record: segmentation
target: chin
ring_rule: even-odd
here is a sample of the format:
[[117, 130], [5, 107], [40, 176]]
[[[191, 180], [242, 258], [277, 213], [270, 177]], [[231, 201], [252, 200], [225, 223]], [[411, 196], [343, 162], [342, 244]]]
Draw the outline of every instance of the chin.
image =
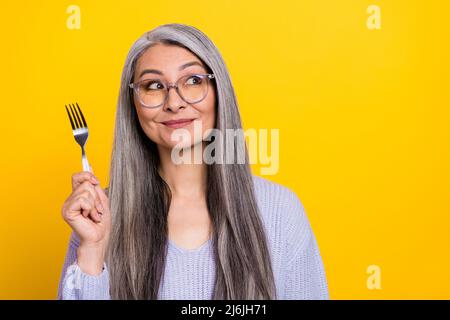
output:
[[190, 142], [183, 142], [181, 143], [172, 143], [170, 147], [172, 149], [181, 149], [192, 148], [194, 145], [194, 143]]

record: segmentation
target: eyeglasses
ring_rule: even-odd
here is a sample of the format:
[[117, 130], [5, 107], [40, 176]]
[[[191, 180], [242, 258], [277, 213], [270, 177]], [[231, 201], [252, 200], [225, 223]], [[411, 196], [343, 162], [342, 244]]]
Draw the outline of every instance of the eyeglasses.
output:
[[174, 87], [181, 98], [186, 102], [191, 104], [200, 102], [205, 98], [208, 92], [209, 84], [210, 80], [215, 78], [214, 74], [190, 74], [180, 78], [173, 84], [169, 84], [159, 79], [146, 79], [133, 83], [129, 84], [129, 87], [133, 89], [142, 105], [149, 108], [155, 108], [161, 106], [166, 102], [170, 88]]

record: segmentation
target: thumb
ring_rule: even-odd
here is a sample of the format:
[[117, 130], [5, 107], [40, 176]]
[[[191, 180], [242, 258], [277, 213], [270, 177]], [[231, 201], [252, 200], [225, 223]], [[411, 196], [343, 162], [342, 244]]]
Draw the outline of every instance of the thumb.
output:
[[104, 208], [109, 208], [109, 199], [106, 194], [105, 192], [100, 185], [101, 184], [96, 184], [98, 185], [94, 185], [94, 187], [100, 199], [101, 203]]

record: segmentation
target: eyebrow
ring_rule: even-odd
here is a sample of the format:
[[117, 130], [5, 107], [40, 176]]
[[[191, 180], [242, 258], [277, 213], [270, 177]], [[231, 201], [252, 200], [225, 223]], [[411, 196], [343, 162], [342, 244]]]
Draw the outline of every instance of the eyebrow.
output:
[[[139, 77], [141, 77], [146, 74], [149, 73], [157, 74], [159, 75], [163, 75], [163, 72], [159, 70], [155, 69], [145, 69], [140, 73]], [[194, 65], [198, 65], [204, 68], [204, 67], [200, 62], [196, 61], [190, 61], [192, 62], [188, 62], [180, 66], [178, 69], [180, 71], [186, 68]]]

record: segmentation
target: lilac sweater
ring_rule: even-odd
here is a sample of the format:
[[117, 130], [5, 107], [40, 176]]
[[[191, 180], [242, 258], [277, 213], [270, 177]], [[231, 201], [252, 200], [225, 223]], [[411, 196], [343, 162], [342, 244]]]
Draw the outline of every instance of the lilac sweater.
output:
[[[291, 189], [257, 176], [253, 175], [255, 193], [268, 242], [278, 299], [329, 299], [327, 282], [325, 272], [318, 245], [302, 204], [298, 197]], [[159, 290], [158, 299], [162, 300], [177, 299], [208, 300], [212, 298], [215, 276], [215, 265], [212, 247], [212, 239], [196, 249], [190, 250], [179, 247], [170, 241], [166, 261], [165, 269]], [[76, 263], [76, 254], [79, 241], [74, 233], [72, 233], [64, 263], [58, 289], [58, 299], [111, 299], [109, 291], [109, 277], [108, 268], [105, 263], [102, 274], [96, 276], [85, 274]]]

